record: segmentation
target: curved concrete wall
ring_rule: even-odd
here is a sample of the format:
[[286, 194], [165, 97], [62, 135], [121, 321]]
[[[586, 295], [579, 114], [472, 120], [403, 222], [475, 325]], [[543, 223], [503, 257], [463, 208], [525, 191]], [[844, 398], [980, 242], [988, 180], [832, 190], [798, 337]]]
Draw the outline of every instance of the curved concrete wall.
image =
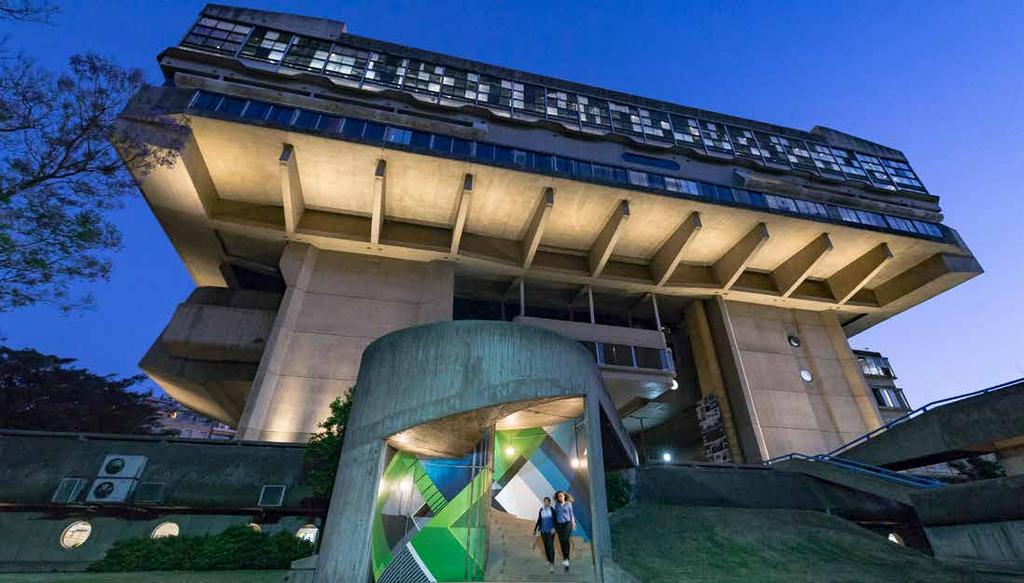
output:
[[583, 395], [595, 389], [603, 390], [599, 374], [589, 353], [579, 344], [560, 335], [534, 327], [489, 321], [458, 321], [411, 327], [385, 336], [372, 343], [364, 353], [356, 385], [357, 397], [346, 439], [352, 439], [364, 427], [368, 432], [363, 439], [381, 439], [403, 430], [450, 415], [516, 401]]
[[[451, 415], [522, 401], [574, 396], [585, 396], [589, 443], [588, 462], [590, 468], [603, 468], [600, 428], [601, 402], [608, 402], [598, 371], [589, 353], [578, 343], [554, 333], [534, 327], [500, 322], [459, 321], [423, 325], [398, 331], [374, 341], [364, 352], [355, 391], [355, 400], [342, 454], [319, 558], [316, 582], [364, 581], [368, 574], [370, 530], [374, 505], [386, 450], [385, 439], [398, 432]], [[591, 474], [591, 510], [594, 521], [594, 548], [599, 561], [610, 552], [603, 473], [595, 470]]]

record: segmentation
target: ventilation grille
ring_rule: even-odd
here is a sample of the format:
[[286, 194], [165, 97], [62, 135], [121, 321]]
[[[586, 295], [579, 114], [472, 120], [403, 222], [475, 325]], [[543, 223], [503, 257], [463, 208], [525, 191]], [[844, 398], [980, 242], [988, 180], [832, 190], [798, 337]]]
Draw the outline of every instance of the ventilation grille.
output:
[[137, 504], [156, 504], [162, 502], [164, 495], [165, 483], [161, 482], [141, 482], [135, 489], [133, 500]]
[[286, 490], [286, 486], [282, 485], [263, 485], [258, 502], [259, 507], [279, 507], [283, 505], [284, 498]]

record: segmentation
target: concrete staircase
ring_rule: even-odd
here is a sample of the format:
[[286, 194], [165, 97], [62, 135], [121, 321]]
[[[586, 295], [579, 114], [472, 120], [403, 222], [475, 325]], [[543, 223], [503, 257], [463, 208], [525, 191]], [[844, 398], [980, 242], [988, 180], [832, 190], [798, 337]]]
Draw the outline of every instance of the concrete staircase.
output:
[[534, 521], [521, 519], [504, 512], [490, 509], [488, 517], [489, 550], [485, 580], [491, 582], [521, 582], [550, 583], [561, 582], [592, 583], [595, 579], [592, 553], [590, 544], [577, 537], [572, 537], [571, 570], [566, 574], [561, 565], [561, 555], [556, 543], [556, 573], [549, 573], [542, 543], [538, 540], [535, 548], [533, 532]]

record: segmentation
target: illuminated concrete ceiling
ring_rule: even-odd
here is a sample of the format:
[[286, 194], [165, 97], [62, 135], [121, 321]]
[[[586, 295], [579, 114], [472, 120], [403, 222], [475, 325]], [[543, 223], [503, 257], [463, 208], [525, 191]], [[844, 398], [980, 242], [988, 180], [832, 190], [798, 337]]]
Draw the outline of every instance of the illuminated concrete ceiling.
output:
[[721, 295], [734, 300], [814, 310], [838, 310], [851, 335], [982, 272], [968, 249], [952, 244], [522, 172], [208, 118], [191, 117], [192, 137], [176, 167], [156, 170], [142, 180], [143, 192], [199, 285], [224, 285], [218, 268], [224, 254], [215, 232], [269, 241], [302, 240], [326, 249], [423, 261], [440, 260], [457, 262], [462, 270], [533, 278], [628, 291], [691, 297]]

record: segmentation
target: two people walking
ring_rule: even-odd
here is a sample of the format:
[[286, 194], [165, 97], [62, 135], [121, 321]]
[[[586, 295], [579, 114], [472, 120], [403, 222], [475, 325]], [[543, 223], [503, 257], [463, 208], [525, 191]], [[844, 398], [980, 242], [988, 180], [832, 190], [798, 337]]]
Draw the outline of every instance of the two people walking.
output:
[[549, 572], [554, 572], [555, 553], [554, 538], [557, 536], [563, 560], [562, 564], [566, 572], [570, 567], [570, 534], [576, 528], [576, 524], [572, 506], [572, 497], [562, 490], [554, 493], [554, 502], [553, 506], [551, 498], [545, 497], [534, 528], [534, 534], [540, 533], [549, 567]]

